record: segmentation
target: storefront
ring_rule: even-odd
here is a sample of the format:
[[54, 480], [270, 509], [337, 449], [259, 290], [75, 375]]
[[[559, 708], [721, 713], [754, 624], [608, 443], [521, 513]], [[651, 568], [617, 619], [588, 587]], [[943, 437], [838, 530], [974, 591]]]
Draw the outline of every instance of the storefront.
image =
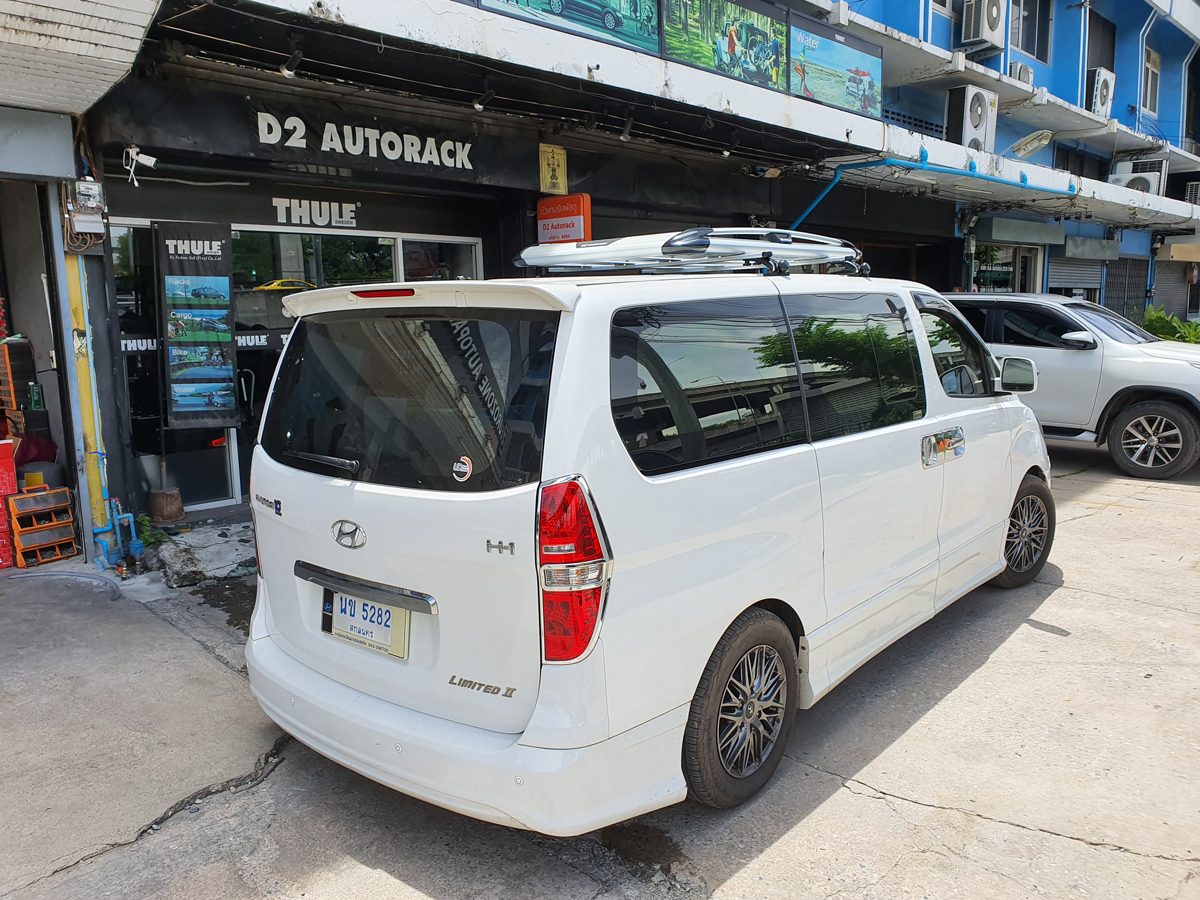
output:
[[1063, 245], [1054, 245], [1049, 248], [1047, 259], [1047, 288], [1050, 292], [1098, 303], [1101, 301], [1106, 263], [1119, 258], [1119, 241], [1094, 237], [1068, 235]]

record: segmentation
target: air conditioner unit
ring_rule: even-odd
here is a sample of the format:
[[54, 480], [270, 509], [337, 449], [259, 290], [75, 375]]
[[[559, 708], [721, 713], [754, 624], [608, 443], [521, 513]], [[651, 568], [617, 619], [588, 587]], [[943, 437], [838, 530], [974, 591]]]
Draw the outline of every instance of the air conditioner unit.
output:
[[1091, 112], [1106, 119], [1110, 118], [1115, 86], [1115, 77], [1114, 73], [1104, 68], [1094, 68], [1088, 70], [1086, 87], [1087, 107]]
[[1157, 195], [1161, 194], [1161, 185], [1160, 176], [1155, 173], [1138, 173], [1125, 172], [1111, 174], [1108, 179], [1108, 183], [1151, 194]]
[[951, 88], [947, 93], [946, 122], [946, 140], [972, 149], [994, 152], [997, 112], [997, 94], [972, 85]]
[[963, 44], [984, 43], [1003, 49], [1005, 45], [1006, 30], [1005, 25], [1005, 14], [1008, 3], [1003, 0], [964, 0], [963, 5], [962, 30], [962, 40]]
[[1186, 186], [1185, 200], [1189, 203], [1194, 204], [1200, 204], [1200, 182], [1189, 182]]
[[1011, 61], [1009, 64], [1009, 76], [1025, 84], [1032, 86], [1034, 82], [1034, 76], [1033, 69], [1027, 64], [1017, 61]]

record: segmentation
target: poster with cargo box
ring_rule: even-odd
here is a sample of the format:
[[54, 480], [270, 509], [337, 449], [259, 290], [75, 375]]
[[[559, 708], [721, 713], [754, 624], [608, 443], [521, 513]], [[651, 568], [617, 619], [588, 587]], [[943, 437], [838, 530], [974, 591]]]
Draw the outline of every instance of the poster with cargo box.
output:
[[169, 427], [235, 427], [240, 421], [236, 403], [231, 279], [232, 269], [231, 235], [229, 227], [207, 223], [170, 222], [154, 224], [159, 261], [159, 281], [162, 302], [163, 344], [167, 351], [167, 416]]
[[790, 93], [795, 96], [877, 119], [882, 117], [881, 93], [882, 87], [882, 47], [848, 33], [792, 12], [790, 20], [788, 71]]
[[750, 0], [734, 3], [723, 0], [664, 0], [664, 55], [669, 59], [773, 89], [786, 90], [786, 81], [783, 70], [787, 55], [787, 27], [784, 13], [775, 7]]

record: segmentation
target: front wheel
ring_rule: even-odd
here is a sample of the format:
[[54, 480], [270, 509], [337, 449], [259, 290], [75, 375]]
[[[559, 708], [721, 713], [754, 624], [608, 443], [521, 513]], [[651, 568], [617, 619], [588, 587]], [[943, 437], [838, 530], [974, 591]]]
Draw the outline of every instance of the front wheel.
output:
[[605, 28], [611, 31], [616, 29], [617, 25], [616, 17], [614, 13], [606, 10], [603, 15], [602, 21]]
[[1056, 523], [1055, 504], [1050, 490], [1044, 481], [1033, 475], [1026, 475], [1021, 484], [1010, 513], [1004, 551], [1006, 569], [991, 582], [1001, 588], [1015, 588], [1033, 581], [1043, 568], [1053, 543]]
[[1170, 478], [1191, 468], [1200, 456], [1200, 430], [1195, 417], [1186, 409], [1174, 403], [1162, 401], [1149, 401], [1134, 404], [1121, 411], [1114, 419], [1106, 435], [1109, 453], [1115, 464], [1126, 474], [1142, 478]]
[[709, 659], [692, 702], [683, 743], [683, 766], [692, 798], [715, 808], [732, 808], [748, 800], [766, 784], [778, 766], [794, 724], [798, 694], [798, 678], [795, 642], [786, 625], [776, 616], [758, 607], [743, 612], [727, 629]]
[[552, 13], [556, 15], [562, 15], [564, 10], [564, 0], [549, 0], [549, 8]]

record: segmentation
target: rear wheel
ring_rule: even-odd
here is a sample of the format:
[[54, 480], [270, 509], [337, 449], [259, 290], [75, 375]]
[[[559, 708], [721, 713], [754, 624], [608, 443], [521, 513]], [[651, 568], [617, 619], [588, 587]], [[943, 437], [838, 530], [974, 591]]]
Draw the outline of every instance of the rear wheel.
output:
[[761, 608], [752, 608], [741, 614], [726, 631], [708, 661], [692, 703], [683, 744], [683, 766], [692, 798], [716, 808], [730, 808], [745, 802], [764, 786], [779, 765], [794, 723], [798, 693], [796, 650], [791, 633], [781, 619]]
[[551, 12], [556, 15], [561, 15], [564, 10], [564, 0], [549, 0], [549, 7]]
[[1164, 401], [1149, 401], [1134, 404], [1121, 411], [1114, 419], [1108, 431], [1107, 442], [1109, 453], [1116, 465], [1127, 474], [1143, 478], [1170, 478], [1191, 468], [1200, 456], [1200, 428], [1194, 415], [1182, 406]]
[[1033, 475], [1026, 475], [1021, 484], [1010, 513], [1004, 551], [1007, 568], [991, 582], [1001, 588], [1015, 588], [1033, 581], [1043, 568], [1053, 543], [1056, 521], [1054, 500], [1049, 488], [1041, 479]]
[[602, 21], [605, 28], [611, 31], [617, 27], [616, 16], [612, 11], [606, 10], [603, 15]]

